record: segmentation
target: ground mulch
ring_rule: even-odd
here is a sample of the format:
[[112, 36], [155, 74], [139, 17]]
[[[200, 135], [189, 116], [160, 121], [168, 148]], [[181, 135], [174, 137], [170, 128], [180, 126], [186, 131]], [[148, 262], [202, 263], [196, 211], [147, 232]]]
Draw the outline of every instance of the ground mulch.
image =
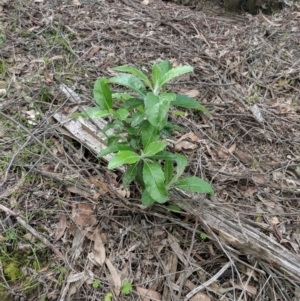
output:
[[[83, 146], [52, 117], [57, 112], [72, 112], [81, 107], [75, 107], [61, 90], [62, 83], [80, 95], [82, 105], [93, 104], [92, 93], [93, 83], [98, 77], [114, 75], [113, 67], [129, 64], [150, 73], [153, 63], [168, 59], [175, 66], [188, 64], [194, 67], [194, 72], [170, 83], [167, 88], [175, 92], [192, 96], [209, 109], [210, 116], [189, 110], [182, 116], [170, 116], [170, 120], [184, 127], [185, 133], [176, 133], [171, 141], [185, 140], [179, 150], [191, 160], [186, 174], [200, 176], [213, 185], [215, 192], [214, 203], [236, 215], [236, 226], [242, 230], [241, 217], [259, 225], [262, 233], [283, 246], [287, 252], [299, 256], [300, 236], [299, 206], [300, 182], [300, 5], [296, 1], [272, 16], [228, 13], [217, 3], [198, 10], [159, 0], [85, 1], [51, 1], [3, 0], [0, 4], [0, 214], [0, 242], [9, 251], [31, 249], [43, 240], [43, 249], [36, 256], [41, 258], [41, 267], [36, 270], [24, 266], [27, 275], [35, 284], [34, 289], [26, 291], [20, 281], [9, 282], [0, 265], [2, 284], [13, 300], [102, 300], [111, 292], [113, 300], [206, 300], [300, 300], [300, 281], [287, 276], [273, 267], [271, 262], [263, 262], [242, 249], [233, 249], [231, 254], [218, 233], [207, 233], [201, 223], [201, 216], [169, 210], [159, 204], [147, 209], [139, 204], [139, 193], [133, 185], [129, 191], [121, 187], [122, 172], [108, 171], [106, 163], [98, 160], [95, 155]], [[125, 281], [132, 283], [132, 289], [127, 296], [121, 288]], [[21, 237], [12, 243], [6, 237], [13, 230]]]

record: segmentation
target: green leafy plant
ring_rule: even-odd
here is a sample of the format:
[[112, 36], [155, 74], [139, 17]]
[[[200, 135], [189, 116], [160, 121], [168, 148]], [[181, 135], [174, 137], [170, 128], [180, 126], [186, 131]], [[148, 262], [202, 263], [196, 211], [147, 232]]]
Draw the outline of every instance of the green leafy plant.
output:
[[122, 286], [121, 292], [123, 295], [127, 295], [131, 293], [132, 291], [132, 285], [129, 281], [125, 281]]
[[107, 301], [111, 301], [113, 296], [114, 295], [110, 292], [106, 294], [104, 300]]
[[[188, 163], [186, 157], [178, 153], [173, 153], [166, 150], [168, 145], [166, 137], [180, 127], [168, 122], [168, 114], [172, 106], [199, 110], [209, 114], [206, 108], [201, 105], [195, 100], [187, 96], [166, 91], [165, 84], [174, 78], [193, 71], [192, 66], [180, 66], [173, 68], [168, 60], [153, 65], [151, 80], [141, 71], [131, 66], [121, 66], [113, 69], [117, 71], [124, 72], [111, 78], [99, 78], [94, 85], [94, 96], [97, 106], [89, 108], [83, 112], [74, 114], [73, 117], [79, 116], [93, 118], [107, 117], [109, 121], [103, 131], [106, 138], [107, 147], [98, 154], [99, 158], [111, 153], [115, 153], [108, 165], [109, 170], [123, 166], [127, 167], [123, 179], [123, 185], [126, 187], [134, 181], [138, 184], [142, 192], [141, 202], [145, 205], [150, 205], [155, 202], [164, 203], [168, 200], [168, 191], [173, 188], [179, 188], [188, 191], [213, 194], [213, 190], [210, 184], [197, 177], [181, 177]], [[108, 84], [115, 84], [123, 86], [132, 91], [133, 95], [126, 93], [112, 93]]]
[[102, 282], [98, 279], [95, 279], [92, 284], [93, 288], [96, 289], [100, 287], [101, 283]]
[[200, 237], [202, 240], [206, 240], [207, 238], [207, 237], [206, 233], [202, 232], [200, 233]]

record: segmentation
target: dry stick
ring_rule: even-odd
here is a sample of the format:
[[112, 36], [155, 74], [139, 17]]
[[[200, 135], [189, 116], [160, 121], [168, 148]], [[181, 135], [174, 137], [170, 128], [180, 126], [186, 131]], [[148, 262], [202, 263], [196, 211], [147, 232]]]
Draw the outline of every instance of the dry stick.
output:
[[[3, 193], [0, 193], [0, 199], [6, 198], [8, 197], [20, 189], [23, 185], [25, 181], [25, 172], [22, 172], [22, 176], [20, 180], [12, 187], [8, 187]], [[1, 184], [0, 186], [1, 188]]]
[[186, 256], [186, 260], [187, 258], [185, 266], [184, 277], [182, 277], [178, 292], [178, 300], [180, 301], [182, 291], [184, 283], [185, 283], [187, 273], [188, 269], [187, 268], [188, 262], [190, 258], [192, 250], [194, 246], [195, 239], [195, 235], [197, 230], [198, 224], [197, 220], [194, 227], [194, 230], [192, 234], [192, 238], [190, 246], [187, 257]]
[[[153, 248], [152, 244], [150, 244], [150, 248], [151, 248], [153, 253], [160, 263], [163, 271], [165, 274], [167, 283], [169, 287], [171, 294], [173, 298], [173, 300], [176, 300], [176, 297], [173, 289], [172, 288], [171, 282], [169, 277], [168, 276], [167, 269], [163, 261], [160, 256], [155, 249], [156, 248]], [[151, 241], [147, 231], [144, 230], [143, 232], [149, 243]], [[142, 225], [144, 226], [144, 229], [146, 229], [146, 226], [145, 221], [142, 221]]]
[[45, 245], [51, 249], [60, 259], [64, 260], [64, 257], [62, 253], [55, 248], [53, 244], [52, 244], [44, 237], [39, 233], [25, 221], [14, 212], [5, 206], [4, 206], [0, 204], [0, 209], [9, 215], [15, 216], [18, 223], [22, 225], [22, 226], [36, 237]]
[[[22, 150], [27, 146], [30, 141], [30, 138], [28, 137], [25, 143], [15, 152], [10, 160], [10, 161], [7, 167], [5, 172], [4, 179], [1, 183], [0, 181], [0, 187], [4, 186], [4, 185], [6, 182], [8, 178], [9, 171], [12, 165], [15, 160], [15, 159]], [[1, 112], [0, 110], [0, 114], [4, 114]]]
[[[188, 36], [174, 25], [172, 23], [168, 22], [167, 22], [160, 20], [161, 24], [167, 26], [171, 27], [172, 28], [179, 33], [180, 36], [182, 36], [192, 45], [198, 50], [199, 49], [199, 45], [196, 44], [198, 43], [193, 42]], [[215, 61], [215, 59], [208, 57], [206, 58], [208, 58]]]
[[[287, 290], [284, 290], [278, 288], [284, 287], [283, 286], [282, 280], [283, 282], [286, 277], [285, 275], [281, 275], [282, 278], [278, 277], [266, 263], [262, 262], [260, 262], [260, 266], [262, 266], [270, 276], [277, 286], [279, 291], [285, 300], [291, 300], [291, 298], [289, 298]], [[296, 290], [296, 288], [299, 289], [299, 285], [294, 282], [288, 279], [294, 287]]]
[[229, 262], [228, 263], [224, 265], [222, 269], [210, 279], [201, 285], [192, 290], [191, 292], [187, 294], [185, 299], [183, 300], [186, 301], [187, 301], [200, 291], [204, 289], [211, 284], [217, 280], [232, 264], [233, 263]]
[[[245, 284], [241, 283], [243, 289], [238, 300], [239, 301], [241, 301], [242, 297], [244, 296], [247, 291], [247, 289], [249, 282], [251, 279], [253, 275], [254, 270], [252, 269]], [[254, 267], [255, 269], [257, 265], [257, 261], [255, 261]], [[248, 297], [244, 298], [247, 299], [247, 298]]]
[[258, 268], [254, 267], [253, 266], [238, 258], [236, 255], [232, 254], [231, 255], [234, 259], [236, 261], [255, 271], [265, 276], [266, 275], [265, 271], [262, 270]]
[[[78, 175], [84, 182], [89, 184], [86, 179], [85, 179], [79, 174], [77, 170], [76, 170], [70, 166], [69, 166], [62, 160], [53, 153], [50, 148], [49, 148], [43, 143], [36, 138], [28, 129], [11, 117], [0, 111], [0, 115], [1, 115], [5, 118], [16, 124], [29, 135], [30, 135], [33, 140], [34, 140], [40, 145], [54, 158], [60, 163], [64, 166], [68, 167], [71, 171]], [[13, 163], [15, 158], [15, 156], [14, 155], [10, 162], [6, 172], [4, 181], [0, 184], [0, 187], [5, 183], [7, 179], [8, 171]]]
[[242, 280], [240, 274], [237, 269], [233, 260], [232, 259], [230, 254], [226, 251], [221, 242], [214, 232], [213, 231], [208, 225], [205, 220], [202, 219], [202, 225], [209, 234], [213, 237], [220, 247], [221, 249], [226, 255], [229, 260], [230, 265], [236, 270], [237, 275], [240, 282], [241, 284], [242, 282]]

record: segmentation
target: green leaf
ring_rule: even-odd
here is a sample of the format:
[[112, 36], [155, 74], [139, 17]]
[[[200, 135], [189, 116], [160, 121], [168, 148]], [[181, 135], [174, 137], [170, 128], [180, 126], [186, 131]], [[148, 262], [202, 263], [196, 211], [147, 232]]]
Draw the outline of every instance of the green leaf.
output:
[[129, 281], [125, 281], [122, 286], [121, 292], [123, 295], [127, 295], [131, 293], [132, 291], [132, 285]]
[[135, 76], [130, 74], [120, 74], [109, 79], [110, 84], [111, 83], [114, 83], [119, 85], [124, 86], [131, 89], [136, 92], [144, 96], [146, 95], [146, 89], [141, 80]]
[[117, 110], [116, 109], [115, 114], [116, 118], [122, 121], [126, 120], [129, 114], [129, 112], [125, 109], [121, 108]]
[[172, 161], [176, 160], [176, 155], [170, 152], [166, 151], [162, 151], [160, 152], [155, 155], [151, 157], [151, 159], [158, 160], [174, 160]]
[[[114, 121], [110, 122], [107, 123], [102, 130], [103, 133], [106, 134], [107, 134], [107, 131], [111, 130], [110, 132], [109, 134], [113, 134], [111, 133], [115, 132], [123, 127], [123, 123], [120, 121], [116, 119]], [[112, 130], [110, 129], [114, 129]]]
[[145, 110], [147, 113], [147, 110], [151, 110], [152, 107], [158, 104], [159, 104], [159, 97], [155, 95], [152, 92], [148, 92], [144, 101], [145, 103]]
[[124, 150], [132, 151], [133, 149], [131, 147], [124, 143], [123, 144], [119, 143], [120, 144], [111, 145], [106, 148], [98, 153], [97, 157], [100, 158], [108, 154], [120, 151], [126, 151]]
[[181, 210], [181, 208], [177, 205], [168, 205], [166, 208], [170, 210], [180, 212]]
[[169, 136], [173, 134], [174, 130], [181, 132], [183, 132], [186, 130], [182, 127], [174, 124], [168, 123], [167, 124], [162, 130], [161, 133], [166, 136], [168, 137]]
[[143, 169], [144, 163], [141, 159], [137, 164], [137, 175], [136, 173], [135, 181], [139, 184], [143, 191], [145, 189], [145, 185], [143, 179]]
[[144, 121], [146, 117], [145, 113], [141, 112], [135, 112], [132, 116], [131, 122], [131, 126], [134, 127], [135, 127], [140, 124]]
[[136, 134], [132, 134], [129, 138], [128, 136], [128, 140], [130, 144], [130, 145], [134, 150], [138, 150], [140, 147], [140, 138], [135, 136], [137, 135]]
[[118, 92], [116, 93], [112, 93], [112, 98], [118, 100], [124, 100], [126, 101], [132, 98], [132, 96], [131, 95], [127, 93]]
[[133, 164], [128, 167], [123, 177], [123, 181], [122, 182], [124, 186], [124, 187], [128, 187], [135, 178], [137, 174], [137, 164]]
[[136, 68], [126, 65], [122, 66], [121, 66], [114, 68], [113, 69], [113, 70], [130, 73], [134, 75], [144, 82], [152, 91], [152, 85], [150, 81], [146, 75], [141, 71]]
[[202, 240], [206, 240], [207, 239], [207, 235], [203, 232], [200, 232], [200, 237]]
[[142, 194], [141, 201], [143, 205], [148, 206], [149, 206], [155, 203], [155, 200], [152, 198], [147, 190], [144, 190]]
[[80, 116], [84, 118], [93, 118], [91, 119], [106, 117], [111, 115], [110, 111], [106, 110], [102, 110], [101, 108], [97, 106], [98, 107], [93, 107], [85, 109], [84, 111], [78, 114], [79, 113], [75, 113], [71, 115], [72, 118]]
[[164, 149], [168, 144], [167, 142], [163, 141], [154, 141], [148, 145], [144, 151], [144, 153], [143, 157], [149, 157], [153, 156]]
[[146, 121], [145, 121], [142, 126], [141, 131], [142, 140], [143, 148], [146, 149], [151, 142], [156, 141], [158, 140], [159, 136], [158, 132], [155, 126], [153, 126], [150, 122]]
[[104, 300], [105, 301], [111, 301], [113, 296], [114, 295], [110, 292], [106, 294]]
[[159, 81], [158, 85], [161, 87], [168, 82], [174, 78], [178, 77], [182, 75], [193, 71], [193, 67], [189, 66], [179, 66], [174, 68], [173, 68], [166, 73]]
[[186, 114], [186, 112], [185, 111], [177, 110], [172, 110], [172, 112], [171, 113], [176, 116], [185, 116]]
[[172, 101], [171, 105], [177, 106], [189, 109], [196, 109], [208, 114], [210, 114], [210, 113], [205, 107], [201, 105], [195, 100], [185, 95], [177, 94], [176, 95], [176, 99], [173, 101]]
[[188, 177], [186, 178], [180, 179], [175, 183], [174, 187], [185, 190], [193, 192], [204, 193], [208, 193], [213, 196], [214, 194], [214, 192], [212, 186], [208, 183], [201, 179], [197, 177]]
[[[119, 143], [120, 137], [118, 136], [111, 136], [107, 138], [107, 146], [111, 146]], [[98, 155], [99, 157], [99, 154]]]
[[159, 95], [159, 101], [163, 103], [166, 103], [170, 105], [172, 102], [176, 100], [176, 94], [172, 92], [164, 92]]
[[173, 161], [171, 160], [165, 160], [164, 165], [164, 169], [165, 181], [167, 185], [172, 179], [174, 171]]
[[100, 287], [101, 281], [99, 279], [95, 279], [92, 284], [94, 289], [96, 289]]
[[168, 195], [165, 185], [165, 179], [164, 174], [161, 167], [158, 163], [154, 162], [144, 161], [143, 172], [143, 182], [144, 180], [146, 190], [148, 191], [150, 195], [156, 202], [163, 203], [167, 201]]
[[[152, 67], [152, 80], [155, 88], [153, 89], [158, 90], [159, 88], [159, 83], [163, 77], [168, 71], [172, 69], [172, 67], [171, 63], [167, 60], [164, 61], [156, 64]], [[154, 91], [157, 92], [159, 91]]]
[[131, 98], [127, 100], [120, 106], [123, 108], [129, 110], [131, 110], [138, 107], [143, 106], [143, 100], [138, 98]]
[[96, 102], [101, 108], [105, 110], [109, 110], [112, 109], [112, 95], [110, 89], [107, 84], [105, 78], [100, 78], [102, 79], [98, 79], [95, 81], [93, 95], [94, 93], [94, 98]]
[[124, 150], [126, 151], [121, 151], [113, 157], [110, 161], [108, 165], [108, 169], [114, 169], [122, 165], [127, 164], [131, 164], [135, 163], [140, 160], [140, 156], [136, 153], [132, 151], [130, 151]]
[[178, 153], [174, 154], [176, 155], [176, 161], [177, 165], [176, 170], [176, 177], [177, 179], [182, 175], [184, 171], [186, 166], [187, 166], [188, 162], [185, 156], [180, 154], [176, 154]]
[[145, 112], [148, 119], [150, 123], [156, 127], [156, 128], [161, 130], [167, 123], [167, 116], [169, 109], [170, 105], [170, 101], [172, 98], [171, 94], [172, 95], [174, 93], [170, 93], [171, 95], [167, 96], [169, 93], [165, 93], [161, 94], [159, 98], [151, 92], [150, 92], [146, 94], [145, 103]]
[[139, 136], [139, 129], [131, 126], [126, 126], [125, 128], [125, 132], [127, 132], [128, 136], [126, 137], [130, 136], [134, 136], [132, 137], [131, 137], [128, 139], [126, 140], [129, 141], [131, 139], [138, 139], [136, 140], [140, 141], [140, 137], [136, 137], [138, 134]]
[[176, 169], [176, 173], [173, 177], [171, 181], [169, 182], [167, 186], [168, 188], [178, 181], [178, 180], [183, 173], [188, 163], [186, 157], [180, 154], [176, 153], [175, 155], [176, 159], [175, 160], [177, 164]]

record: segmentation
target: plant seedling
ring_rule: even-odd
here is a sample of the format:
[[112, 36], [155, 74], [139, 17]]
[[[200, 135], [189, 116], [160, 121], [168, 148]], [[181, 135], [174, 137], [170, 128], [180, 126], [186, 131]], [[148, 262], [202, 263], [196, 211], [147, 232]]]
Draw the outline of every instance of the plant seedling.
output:
[[127, 281], [125, 281], [122, 286], [121, 293], [124, 295], [129, 295], [132, 291], [133, 287], [132, 289], [132, 285], [131, 282]]
[[[173, 68], [168, 60], [153, 65], [151, 80], [141, 71], [128, 65], [113, 68], [122, 73], [108, 79], [104, 78], [97, 79], [94, 85], [94, 96], [97, 106], [89, 108], [83, 112], [74, 114], [73, 117], [80, 116], [87, 118], [98, 118], [103, 117], [108, 118], [109, 122], [103, 130], [106, 139], [107, 147], [98, 154], [99, 158], [111, 153], [115, 153], [108, 165], [109, 170], [123, 166], [127, 167], [123, 179], [123, 184], [126, 188], [134, 181], [138, 184], [142, 192], [141, 202], [145, 205], [150, 205], [156, 202], [165, 203], [168, 199], [168, 191], [173, 188], [177, 188], [193, 192], [214, 194], [213, 190], [210, 184], [197, 177], [181, 177], [188, 163], [186, 156], [166, 150], [168, 145], [166, 137], [179, 127], [167, 121], [171, 106], [175, 106], [190, 109], [195, 109], [209, 114], [207, 109], [201, 105], [195, 100], [187, 96], [166, 91], [165, 86], [171, 80], [182, 75], [193, 71], [192, 66], [179, 66]], [[130, 90], [134, 94], [124, 93], [112, 93], [109, 84], [115, 84], [123, 86]]]

